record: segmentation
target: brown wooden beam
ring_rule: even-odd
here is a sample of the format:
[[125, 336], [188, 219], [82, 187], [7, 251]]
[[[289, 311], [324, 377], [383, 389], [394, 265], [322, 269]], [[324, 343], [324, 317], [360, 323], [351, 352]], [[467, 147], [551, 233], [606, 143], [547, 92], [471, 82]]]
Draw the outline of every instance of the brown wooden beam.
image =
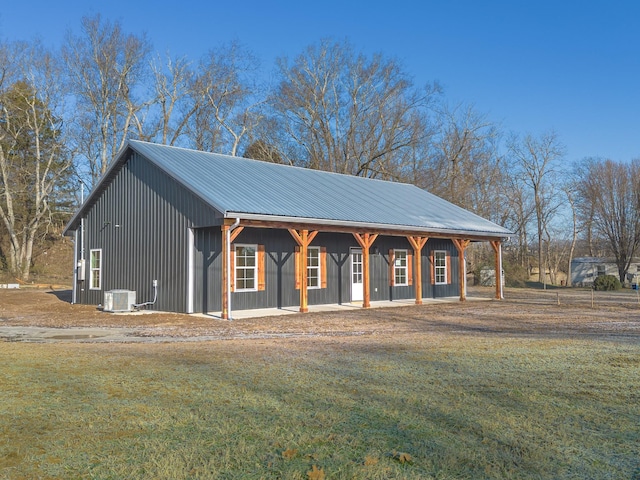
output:
[[230, 234], [230, 241], [233, 242], [234, 242], [238, 235], [243, 231], [244, 227], [245, 226], [238, 226], [237, 228], [233, 230]]
[[495, 256], [495, 269], [496, 289], [495, 298], [499, 300], [504, 298], [503, 294], [502, 279], [502, 263], [501, 240], [493, 240], [489, 242], [493, 248]]
[[466, 282], [465, 273], [464, 254], [467, 247], [470, 243], [470, 239], [464, 239], [452, 238], [452, 241], [456, 247], [457, 251], [458, 251], [459, 263], [458, 267], [459, 271], [459, 277], [460, 299], [461, 302], [466, 300], [466, 295], [465, 290]]
[[413, 249], [414, 255], [414, 281], [414, 285], [416, 298], [415, 302], [417, 305], [422, 304], [422, 288], [421, 265], [421, 253], [422, 249], [428, 240], [428, 237], [412, 236], [406, 236]]
[[300, 267], [299, 271], [300, 297], [300, 313], [308, 313], [307, 271], [307, 265], [308, 247], [319, 231], [309, 231], [305, 229], [299, 231], [289, 228], [288, 230], [296, 242], [300, 247]]
[[370, 292], [369, 269], [369, 249], [378, 236], [378, 234], [364, 233], [362, 234], [353, 232], [353, 235], [360, 246], [361, 246], [363, 254], [363, 308], [370, 308]]

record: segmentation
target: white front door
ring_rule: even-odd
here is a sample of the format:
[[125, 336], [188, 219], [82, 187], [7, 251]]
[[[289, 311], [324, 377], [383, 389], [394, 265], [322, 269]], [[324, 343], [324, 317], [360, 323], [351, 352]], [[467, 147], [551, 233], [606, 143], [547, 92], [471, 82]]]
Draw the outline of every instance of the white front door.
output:
[[363, 275], [362, 250], [358, 249], [351, 249], [351, 302], [363, 301]]

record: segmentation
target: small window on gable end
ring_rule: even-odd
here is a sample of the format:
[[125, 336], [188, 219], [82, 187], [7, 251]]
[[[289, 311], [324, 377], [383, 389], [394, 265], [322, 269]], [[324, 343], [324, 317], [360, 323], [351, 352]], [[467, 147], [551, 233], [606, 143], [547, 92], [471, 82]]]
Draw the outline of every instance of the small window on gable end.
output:
[[89, 286], [90, 290], [97, 290], [101, 289], [102, 269], [102, 249], [91, 249], [90, 252], [90, 284]]

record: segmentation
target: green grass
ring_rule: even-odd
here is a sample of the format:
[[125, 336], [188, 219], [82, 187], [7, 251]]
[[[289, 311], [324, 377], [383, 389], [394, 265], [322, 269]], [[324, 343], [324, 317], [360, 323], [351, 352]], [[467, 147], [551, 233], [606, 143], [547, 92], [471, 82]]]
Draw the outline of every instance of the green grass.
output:
[[307, 479], [314, 466], [328, 479], [589, 478], [640, 478], [640, 344], [583, 339], [540, 339], [444, 334], [394, 338], [306, 339], [194, 344], [110, 345], [0, 343], [0, 478], [199, 479], [274, 478]]

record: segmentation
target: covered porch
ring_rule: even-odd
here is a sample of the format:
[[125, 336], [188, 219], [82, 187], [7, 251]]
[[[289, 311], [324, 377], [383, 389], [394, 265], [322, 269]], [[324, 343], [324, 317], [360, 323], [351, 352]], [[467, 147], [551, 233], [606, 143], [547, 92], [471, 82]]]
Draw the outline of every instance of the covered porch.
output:
[[[502, 237], [495, 236], [462, 234], [454, 232], [414, 230], [393, 226], [386, 228], [368, 225], [361, 228], [357, 225], [338, 225], [326, 222], [303, 223], [289, 219], [270, 220], [252, 215], [228, 213], [221, 227], [222, 233], [222, 273], [221, 277], [222, 295], [222, 309], [218, 316], [223, 319], [250, 317], [238, 317], [239, 312], [231, 314], [232, 268], [231, 245], [245, 227], [287, 230], [299, 248], [301, 258], [307, 258], [307, 249], [319, 232], [347, 233], [352, 235], [362, 250], [362, 262], [363, 294], [362, 301], [356, 304], [324, 305], [311, 306], [311, 311], [322, 311], [317, 308], [370, 308], [378, 306], [397, 306], [409, 304], [421, 305], [425, 300], [422, 295], [422, 268], [421, 263], [422, 249], [430, 238], [439, 238], [450, 239], [458, 252], [458, 264], [459, 296], [454, 299], [461, 302], [467, 300], [466, 289], [465, 251], [471, 242], [489, 242], [494, 250], [495, 268], [497, 272], [502, 271]], [[370, 251], [379, 235], [405, 237], [413, 250], [414, 299], [379, 302], [371, 302], [370, 289]], [[304, 313], [309, 312], [307, 284], [307, 268], [300, 268], [296, 273], [300, 294], [299, 307], [292, 307], [276, 309], [257, 309], [265, 311], [260, 316], [269, 315], [272, 310], [285, 314], [290, 311]], [[503, 287], [501, 282], [496, 282], [494, 299], [503, 299]], [[428, 299], [428, 301], [442, 301], [442, 299]]]

